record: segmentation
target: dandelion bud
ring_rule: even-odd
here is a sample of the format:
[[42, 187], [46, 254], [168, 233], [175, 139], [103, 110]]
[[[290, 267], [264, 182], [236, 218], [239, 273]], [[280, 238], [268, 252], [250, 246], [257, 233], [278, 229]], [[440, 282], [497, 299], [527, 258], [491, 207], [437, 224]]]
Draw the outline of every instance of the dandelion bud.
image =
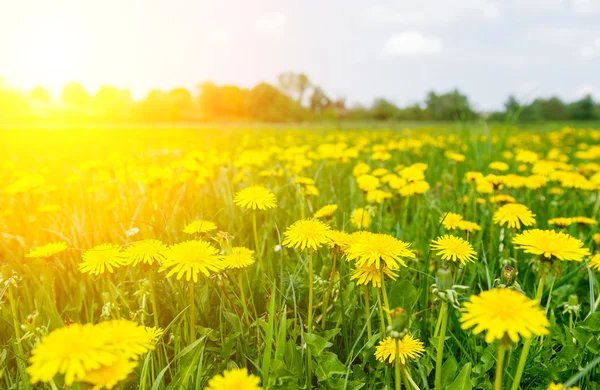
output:
[[329, 277], [331, 268], [329, 266], [325, 265], [324, 265], [321, 270], [321, 274], [320, 275], [321, 279], [325, 280]]
[[501, 277], [501, 281], [503, 285], [510, 286], [514, 284], [517, 279], [518, 271], [517, 269], [511, 266], [505, 266], [502, 270]]
[[409, 317], [407, 311], [402, 308], [397, 308], [390, 313], [393, 318], [391, 328], [392, 332], [396, 332], [403, 333], [409, 325]]
[[578, 296], [573, 294], [569, 296], [568, 301], [568, 305], [574, 307], [579, 305], [578, 298]]
[[440, 291], [451, 290], [454, 283], [453, 282], [453, 277], [451, 271], [446, 268], [441, 268], [437, 270], [436, 277], [436, 281], [437, 287]]

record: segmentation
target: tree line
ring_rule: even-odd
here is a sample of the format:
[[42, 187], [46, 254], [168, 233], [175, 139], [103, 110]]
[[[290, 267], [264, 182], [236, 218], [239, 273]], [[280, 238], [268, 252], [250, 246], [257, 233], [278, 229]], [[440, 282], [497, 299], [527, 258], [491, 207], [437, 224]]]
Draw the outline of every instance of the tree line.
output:
[[600, 119], [600, 105], [589, 95], [577, 101], [566, 103], [557, 97], [539, 98], [527, 103], [518, 101], [513, 95], [509, 97], [502, 110], [490, 113], [478, 112], [473, 106], [466, 95], [456, 89], [445, 93], [428, 92], [422, 102], [401, 107], [384, 98], [377, 98], [369, 105], [348, 105], [345, 98], [333, 98], [317, 85], [313, 84], [305, 74], [289, 72], [279, 75], [276, 85], [263, 82], [251, 88], [243, 88], [233, 85], [219, 85], [209, 82], [199, 84], [194, 91], [183, 88], [176, 88], [169, 91], [151, 90], [143, 99], [133, 100], [130, 91], [111, 86], [103, 86], [94, 94], [90, 94], [80, 83], [74, 82], [65, 85], [59, 98], [53, 98], [45, 88], [39, 86], [27, 93], [9, 87], [0, 81], [0, 122], [54, 121], [109, 122], [207, 122], [230, 121], [291, 122], [330, 120], [381, 121], [462, 121], [482, 118], [493, 121], [509, 120], [519, 122], [562, 121], [574, 120], [583, 121]]

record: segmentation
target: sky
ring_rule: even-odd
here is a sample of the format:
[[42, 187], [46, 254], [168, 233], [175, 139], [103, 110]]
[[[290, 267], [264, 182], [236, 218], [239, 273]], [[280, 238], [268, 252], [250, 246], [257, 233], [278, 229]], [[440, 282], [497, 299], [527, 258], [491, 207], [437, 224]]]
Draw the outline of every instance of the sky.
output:
[[334, 98], [346, 97], [349, 103], [370, 104], [375, 97], [384, 97], [402, 106], [422, 101], [429, 90], [443, 91], [460, 88], [480, 110], [500, 109], [508, 94], [514, 94], [522, 100], [555, 95], [569, 101], [590, 93], [600, 100], [600, 0], [319, 0], [288, 1], [284, 0], [102, 0], [1, 0], [0, 5], [0, 75], [6, 84], [27, 90], [41, 84], [57, 96], [66, 82], [78, 80], [91, 92], [107, 84], [131, 90], [134, 97], [140, 98], [153, 88], [167, 89], [185, 87], [192, 90], [202, 81], [251, 87], [261, 81], [275, 83], [278, 74], [285, 71], [302, 72]]

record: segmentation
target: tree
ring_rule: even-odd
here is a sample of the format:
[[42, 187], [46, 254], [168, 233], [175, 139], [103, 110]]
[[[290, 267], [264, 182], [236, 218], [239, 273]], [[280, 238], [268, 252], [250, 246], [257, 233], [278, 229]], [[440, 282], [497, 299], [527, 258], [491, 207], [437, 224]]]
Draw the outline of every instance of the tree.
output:
[[376, 98], [371, 108], [372, 117], [377, 120], [391, 120], [396, 119], [399, 113], [399, 108], [395, 105], [387, 100], [383, 98]]
[[72, 82], [65, 85], [62, 92], [61, 98], [63, 102], [69, 106], [76, 108], [84, 108], [88, 106], [90, 102], [90, 95], [80, 83], [76, 82]]
[[305, 74], [301, 73], [286, 72], [279, 75], [278, 78], [279, 88], [287, 95], [301, 104], [303, 100], [305, 94], [311, 87], [311, 83], [309, 79]]
[[311, 111], [315, 114], [319, 115], [323, 111], [330, 105], [331, 101], [320, 87], [315, 86], [309, 99], [309, 106]]
[[102, 86], [93, 98], [91, 104], [93, 111], [95, 117], [105, 120], [118, 121], [128, 120], [133, 103], [130, 92], [126, 90], [121, 90], [112, 86]]
[[49, 92], [44, 88], [40, 86], [36, 86], [29, 94], [29, 100], [44, 103], [50, 103], [51, 99]]
[[595, 103], [591, 95], [588, 94], [583, 98], [579, 100], [568, 105], [567, 109], [569, 112], [570, 117], [574, 120], [583, 121], [592, 120], [597, 118], [595, 107]]

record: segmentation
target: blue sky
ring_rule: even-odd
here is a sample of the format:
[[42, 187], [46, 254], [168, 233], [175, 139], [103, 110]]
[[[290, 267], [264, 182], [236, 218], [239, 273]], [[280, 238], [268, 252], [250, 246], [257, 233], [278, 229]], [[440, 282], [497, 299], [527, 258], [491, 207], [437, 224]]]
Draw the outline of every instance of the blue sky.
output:
[[600, 22], [600, 0], [435, 0], [395, 1], [321, 0], [289, 1], [119, 0], [91, 1], [8, 0], [0, 3], [0, 73], [6, 83], [22, 88], [30, 88], [38, 84], [48, 86], [56, 95], [65, 82], [78, 79], [92, 92], [104, 83], [130, 89], [137, 98], [152, 88], [194, 87], [198, 82], [209, 80], [222, 84], [236, 84], [249, 87], [260, 81], [275, 82], [277, 74], [284, 71], [304, 72], [331, 95], [366, 104], [379, 95], [402, 105], [422, 100], [428, 90], [444, 91], [456, 87], [463, 89], [480, 110], [499, 109], [509, 93], [525, 98], [555, 95], [570, 100], [589, 92], [600, 100]]

